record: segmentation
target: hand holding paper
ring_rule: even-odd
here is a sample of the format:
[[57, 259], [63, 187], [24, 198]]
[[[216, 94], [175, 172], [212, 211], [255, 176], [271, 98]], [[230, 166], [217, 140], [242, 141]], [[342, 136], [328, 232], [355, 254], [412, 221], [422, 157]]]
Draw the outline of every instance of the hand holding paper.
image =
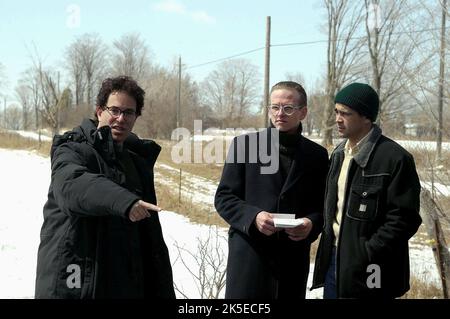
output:
[[295, 219], [295, 214], [272, 214], [274, 223], [274, 226], [278, 228], [292, 228], [300, 225], [304, 223], [302, 218]]
[[[312, 222], [309, 218], [305, 217], [297, 219], [295, 219], [295, 214], [294, 217], [282, 218], [280, 222], [273, 220], [276, 227], [283, 228], [284, 232], [288, 235], [288, 238], [294, 241], [299, 241], [307, 238], [312, 229]], [[275, 217], [278, 218], [280, 217]]]

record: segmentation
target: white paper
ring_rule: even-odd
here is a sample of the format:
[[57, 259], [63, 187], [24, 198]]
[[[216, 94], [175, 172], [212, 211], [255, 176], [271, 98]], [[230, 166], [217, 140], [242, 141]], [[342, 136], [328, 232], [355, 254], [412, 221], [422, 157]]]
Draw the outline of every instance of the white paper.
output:
[[292, 228], [297, 226], [303, 224], [303, 219], [301, 218], [295, 219], [295, 214], [272, 214], [273, 216], [274, 226], [278, 228]]
[[287, 214], [275, 213], [271, 215], [274, 217], [272, 218], [285, 219], [295, 219], [295, 214]]

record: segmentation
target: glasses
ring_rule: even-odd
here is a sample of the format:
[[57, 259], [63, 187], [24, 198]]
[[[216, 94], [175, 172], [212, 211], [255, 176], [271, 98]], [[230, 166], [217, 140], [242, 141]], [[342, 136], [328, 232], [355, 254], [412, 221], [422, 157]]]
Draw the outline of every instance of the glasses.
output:
[[287, 115], [289, 116], [293, 114], [295, 110], [298, 110], [302, 108], [302, 106], [289, 105], [281, 105], [273, 104], [268, 106], [267, 105], [268, 110], [274, 115], [280, 111], [281, 110]]
[[136, 116], [136, 111], [132, 109], [128, 109], [122, 110], [120, 108], [116, 107], [115, 106], [111, 107], [106, 106], [105, 108], [112, 117], [116, 117], [116, 118], [120, 117], [121, 114], [123, 114], [124, 118], [130, 119]]

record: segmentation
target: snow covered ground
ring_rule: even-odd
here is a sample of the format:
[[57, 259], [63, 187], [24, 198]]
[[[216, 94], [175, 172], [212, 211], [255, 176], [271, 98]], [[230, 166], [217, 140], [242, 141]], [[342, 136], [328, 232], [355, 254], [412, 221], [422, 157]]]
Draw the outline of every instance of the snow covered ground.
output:
[[[0, 298], [32, 298], [34, 294], [34, 286], [37, 251], [39, 243], [39, 234], [42, 221], [42, 208], [45, 203], [50, 179], [50, 166], [49, 159], [28, 151], [10, 150], [0, 149], [0, 175], [2, 179], [0, 186], [0, 192], [2, 200], [2, 209], [0, 213]], [[190, 223], [188, 219], [174, 212], [162, 211], [160, 215], [164, 236], [169, 249], [173, 268], [175, 284], [179, 290], [177, 295], [180, 299], [184, 295], [190, 298], [200, 298], [200, 293], [197, 284], [193, 276], [198, 270], [197, 258], [192, 257], [198, 252], [199, 244], [204, 243], [211, 236], [212, 249], [218, 248], [217, 263], [219, 267], [225, 267], [227, 251], [226, 233], [225, 229], [211, 227]], [[431, 281], [439, 282], [432, 252], [429, 247], [414, 243], [411, 248], [412, 273]], [[211, 187], [206, 180], [198, 179], [196, 188], [209, 190]], [[321, 289], [306, 293], [308, 298], [321, 298]], [[170, 171], [170, 166], [160, 167]], [[223, 291], [219, 296], [223, 297]]]
[[429, 182], [421, 182], [421, 186], [424, 188], [428, 189], [430, 191], [434, 188], [436, 192], [438, 195], [447, 196], [447, 197], [450, 196], [450, 186], [448, 185], [444, 185], [440, 183], [435, 183], [433, 184]]
[[[213, 129], [208, 129], [202, 134], [197, 134], [192, 136], [191, 139], [193, 141], [199, 141], [210, 142], [215, 139], [224, 140], [229, 140], [238, 135], [254, 132], [256, 130], [232, 129], [227, 130]], [[417, 149], [436, 150], [436, 142], [432, 141], [403, 140], [402, 140], [396, 140], [398, 143], [407, 149]], [[38, 140], [39, 136], [38, 133], [30, 131], [22, 131], [20, 130], [16, 131], [10, 130], [9, 133], [16, 133], [24, 137]], [[41, 139], [44, 141], [51, 141], [53, 137], [48, 137], [51, 133], [44, 131], [41, 135]], [[304, 136], [320, 144], [321, 142], [321, 138], [315, 135], [310, 136], [306, 135]], [[449, 151], [450, 149], [450, 142], [442, 142], [442, 149]], [[333, 139], [334, 145], [336, 145], [339, 143], [339, 139]]]
[[[210, 209], [214, 210], [213, 204], [214, 202], [214, 196], [217, 188], [217, 184], [203, 177], [183, 171], [181, 178], [181, 190], [183, 198], [191, 198], [194, 203], [208, 206]], [[155, 168], [155, 179], [158, 180], [164, 175], [164, 185], [168, 185], [174, 190], [178, 191], [179, 179], [179, 171], [178, 169], [165, 164], [161, 164], [157, 162]]]
[[[192, 141], [200, 141], [209, 142], [215, 139], [224, 140], [231, 140], [234, 136], [254, 132], [261, 129], [259, 128], [256, 130], [232, 129], [232, 128], [224, 130], [225, 129], [212, 129], [210, 128], [205, 130], [200, 134], [193, 135], [191, 138]], [[417, 149], [436, 150], [436, 141], [428, 141], [406, 140], [395, 140], [406, 149]], [[304, 136], [320, 144], [322, 139], [316, 135], [312, 135], [310, 136], [306, 135]], [[450, 150], [450, 142], [442, 142], [442, 150]], [[333, 140], [334, 145], [338, 144], [340, 140], [338, 138]]]
[[[31, 139], [38, 140], [39, 138], [39, 134], [35, 132], [30, 131], [16, 130], [9, 130], [8, 132], [17, 134], [23, 137], [29, 138]], [[52, 141], [52, 137], [50, 137], [44, 134], [44, 132], [40, 135], [41, 141]], [[46, 134], [48, 133], [46, 132], [45, 132]]]

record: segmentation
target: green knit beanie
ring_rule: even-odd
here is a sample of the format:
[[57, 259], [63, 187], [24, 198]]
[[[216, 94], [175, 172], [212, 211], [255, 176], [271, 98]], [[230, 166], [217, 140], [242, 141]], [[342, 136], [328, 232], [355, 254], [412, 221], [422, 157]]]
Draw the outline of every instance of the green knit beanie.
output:
[[340, 90], [337, 94], [335, 98], [335, 103], [339, 103], [349, 107], [369, 119], [374, 123], [376, 119], [379, 111], [379, 99], [378, 95], [374, 89], [370, 86], [366, 84], [360, 83], [353, 83]]

